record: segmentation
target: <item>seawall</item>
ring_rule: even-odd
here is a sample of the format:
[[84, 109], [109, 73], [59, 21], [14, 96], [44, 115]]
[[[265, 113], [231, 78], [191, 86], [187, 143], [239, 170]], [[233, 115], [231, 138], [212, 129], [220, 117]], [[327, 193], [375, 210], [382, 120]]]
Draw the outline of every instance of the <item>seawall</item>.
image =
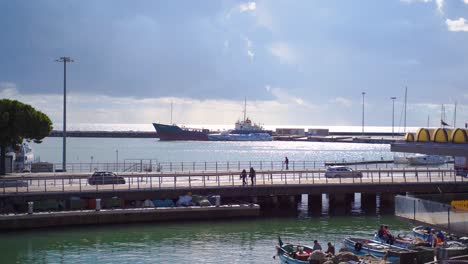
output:
[[0, 216], [0, 230], [14, 230], [52, 227], [85, 225], [116, 224], [146, 222], [180, 221], [191, 220], [204, 220], [227, 219], [249, 217], [257, 217], [260, 213], [260, 206], [255, 204], [240, 204], [236, 205], [208, 206], [204, 207], [197, 206], [185, 207], [151, 208], [123, 209], [93, 210], [73, 211], [49, 212], [28, 214], [6, 215]]

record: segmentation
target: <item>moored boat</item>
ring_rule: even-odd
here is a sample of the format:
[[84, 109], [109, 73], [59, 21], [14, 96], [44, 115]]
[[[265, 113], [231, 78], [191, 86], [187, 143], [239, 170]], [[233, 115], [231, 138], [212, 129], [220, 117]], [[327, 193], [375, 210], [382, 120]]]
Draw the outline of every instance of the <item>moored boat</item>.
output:
[[429, 233], [431, 229], [427, 227], [419, 226], [412, 228], [414, 238], [415, 237], [424, 241], [427, 241], [429, 234]]
[[404, 236], [400, 235], [396, 236], [393, 240], [386, 240], [376, 235], [375, 234], [374, 239], [375, 240], [385, 244], [393, 245], [399, 247], [410, 249], [412, 249], [416, 247], [430, 247], [429, 243], [419, 238], [415, 237]]
[[276, 246], [277, 251], [277, 255], [282, 263], [284, 264], [288, 263], [289, 264], [307, 264], [309, 263], [308, 259], [313, 250], [310, 246], [290, 244], [289, 243], [283, 244], [280, 238], [279, 239], [279, 245]]
[[377, 241], [369, 239], [352, 237], [344, 238], [343, 244], [348, 248], [357, 255], [362, 255], [369, 254], [381, 258], [386, 258], [386, 260], [391, 262], [395, 262], [399, 261], [399, 254], [413, 252], [411, 250], [400, 247], [390, 245]]
[[407, 159], [410, 165], [438, 165], [443, 164], [447, 162], [447, 158], [445, 156], [431, 155], [419, 154], [417, 154], [413, 156], [408, 156]]
[[208, 136], [210, 140], [215, 141], [271, 141], [274, 139], [273, 138], [270, 134], [266, 133], [262, 133], [236, 134], [226, 131], [219, 134], [211, 134]]

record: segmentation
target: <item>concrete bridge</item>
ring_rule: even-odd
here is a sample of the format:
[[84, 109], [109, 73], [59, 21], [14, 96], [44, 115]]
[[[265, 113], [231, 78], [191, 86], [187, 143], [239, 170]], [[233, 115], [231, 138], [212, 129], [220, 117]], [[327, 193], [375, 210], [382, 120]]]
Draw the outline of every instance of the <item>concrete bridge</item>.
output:
[[182, 173], [142, 173], [118, 174], [125, 178], [126, 184], [96, 185], [89, 185], [87, 179], [91, 174], [47, 174], [10, 177], [0, 180], [0, 200], [3, 205], [10, 203], [26, 204], [27, 201], [54, 200], [65, 200], [75, 197], [90, 199], [100, 198], [107, 199], [118, 197], [123, 200], [174, 199], [189, 192], [202, 195], [214, 194], [221, 195], [225, 202], [240, 201], [249, 201], [259, 203], [265, 207], [293, 207], [301, 198], [301, 194], [308, 194], [308, 205], [318, 210], [322, 203], [322, 194], [327, 194], [330, 208], [348, 208], [357, 193], [361, 193], [361, 204], [373, 209], [376, 205], [376, 196], [380, 197], [381, 206], [392, 207], [395, 195], [402, 193], [453, 193], [466, 191], [468, 187], [468, 179], [454, 175], [453, 169], [426, 168], [422, 169], [373, 169], [361, 170], [363, 178], [326, 178], [323, 170], [269, 170], [257, 171], [255, 184], [243, 186], [237, 171]]

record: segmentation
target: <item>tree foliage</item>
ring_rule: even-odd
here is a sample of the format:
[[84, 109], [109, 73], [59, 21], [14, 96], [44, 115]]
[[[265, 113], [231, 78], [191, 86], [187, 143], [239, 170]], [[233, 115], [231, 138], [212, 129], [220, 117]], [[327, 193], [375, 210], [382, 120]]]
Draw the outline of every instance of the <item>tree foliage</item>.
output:
[[14, 148], [25, 140], [32, 140], [37, 143], [40, 143], [43, 138], [49, 135], [52, 129], [52, 123], [47, 115], [35, 109], [31, 106], [20, 102], [16, 100], [4, 99], [0, 99], [0, 146], [1, 150], [0, 161], [0, 175], [5, 175], [5, 156], [7, 147], [12, 147]]

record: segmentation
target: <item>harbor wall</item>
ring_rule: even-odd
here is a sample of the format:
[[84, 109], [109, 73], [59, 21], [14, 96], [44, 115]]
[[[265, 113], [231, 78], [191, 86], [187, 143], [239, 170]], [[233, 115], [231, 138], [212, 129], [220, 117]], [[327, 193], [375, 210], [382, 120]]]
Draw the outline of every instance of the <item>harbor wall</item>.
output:
[[0, 230], [13, 230], [37, 228], [66, 226], [81, 225], [116, 224], [144, 222], [155, 222], [174, 221], [214, 219], [227, 219], [247, 217], [257, 217], [260, 213], [260, 209], [259, 205], [251, 204], [241, 204], [239, 205], [229, 205], [200, 207], [200, 206], [184, 207], [154, 208], [122, 209], [72, 211], [52, 212], [0, 216]]

